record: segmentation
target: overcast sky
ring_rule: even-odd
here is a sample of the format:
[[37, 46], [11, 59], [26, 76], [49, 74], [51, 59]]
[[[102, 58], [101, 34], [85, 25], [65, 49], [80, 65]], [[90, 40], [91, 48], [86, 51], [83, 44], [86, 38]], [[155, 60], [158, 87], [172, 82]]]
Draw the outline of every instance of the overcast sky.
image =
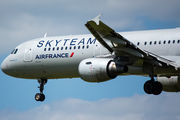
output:
[[[180, 93], [169, 93], [163, 92], [160, 96], [146, 95], [143, 90], [143, 83], [150, 78], [146, 77], [128, 76], [120, 76], [113, 80], [102, 83], [88, 83], [78, 78], [74, 79], [52, 80], [46, 84], [44, 92], [46, 95], [46, 100], [42, 103], [34, 101], [34, 95], [39, 91], [37, 87], [39, 85], [36, 80], [29, 80], [13, 78], [6, 75], [0, 71], [1, 80], [0, 81], [0, 120], [26, 120], [30, 119], [57, 120], [61, 119], [66, 120], [97, 120], [102, 119], [107, 120], [111, 119], [112, 120], [122, 119], [129, 120], [170, 120], [168, 119], [180, 120], [180, 115], [178, 111], [180, 110]], [[117, 32], [126, 31], [159, 29], [164, 29], [180, 27], [180, 0], [97, 0], [82, 0], [66, 0], [62, 1], [58, 0], [12, 0], [0, 0], [0, 35], [1, 39], [0, 50], [0, 62], [18, 45], [23, 42], [36, 38], [43, 37], [46, 32], [48, 37], [49, 36], [73, 35], [78, 34], [89, 34], [89, 32], [84, 25], [87, 21], [102, 13], [101, 20]]]

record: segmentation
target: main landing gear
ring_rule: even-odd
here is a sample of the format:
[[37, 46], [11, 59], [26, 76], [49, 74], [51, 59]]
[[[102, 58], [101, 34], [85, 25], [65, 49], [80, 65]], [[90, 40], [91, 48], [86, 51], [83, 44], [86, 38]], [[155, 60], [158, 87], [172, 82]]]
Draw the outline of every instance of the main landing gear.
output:
[[154, 80], [154, 78], [150, 80], [145, 82], [144, 86], [144, 90], [147, 94], [151, 94], [158, 95], [162, 92], [162, 84], [159, 82]]
[[40, 91], [40, 93], [37, 93], [35, 96], [35, 100], [37, 101], [41, 101], [42, 103], [45, 99], [45, 95], [43, 94], [44, 86], [47, 82], [47, 79], [38, 79], [38, 83], [41, 85], [38, 87]]
[[144, 90], [147, 94], [151, 94], [158, 95], [162, 92], [163, 87], [161, 83], [157, 81], [154, 80], [154, 65], [150, 64], [151, 63], [144, 62], [143, 65], [143, 72], [148, 74], [150, 76], [151, 80], [145, 82], [144, 86]]

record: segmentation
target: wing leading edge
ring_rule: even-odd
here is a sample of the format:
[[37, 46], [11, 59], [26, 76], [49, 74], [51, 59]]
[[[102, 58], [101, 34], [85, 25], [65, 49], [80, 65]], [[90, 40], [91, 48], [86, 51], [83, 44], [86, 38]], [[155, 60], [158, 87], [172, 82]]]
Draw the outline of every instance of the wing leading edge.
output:
[[128, 55], [128, 57], [135, 57], [144, 61], [150, 64], [158, 66], [167, 66], [174, 67], [177, 71], [177, 67], [176, 62], [169, 60], [160, 56], [147, 51], [141, 49], [135, 45], [130, 41], [123, 37], [123, 36], [116, 32], [111, 28], [102, 22], [100, 20], [101, 13], [100, 15], [93, 19], [87, 22], [85, 25], [88, 29], [101, 44], [105, 47], [112, 53], [113, 53], [117, 56]]

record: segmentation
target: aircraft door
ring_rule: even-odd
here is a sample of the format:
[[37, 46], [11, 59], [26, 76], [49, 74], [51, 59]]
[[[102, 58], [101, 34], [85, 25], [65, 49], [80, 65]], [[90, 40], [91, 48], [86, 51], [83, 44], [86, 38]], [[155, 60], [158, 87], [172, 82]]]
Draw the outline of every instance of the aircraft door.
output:
[[32, 41], [28, 43], [25, 50], [24, 55], [24, 62], [32, 62], [32, 49], [35, 42], [33, 41]]

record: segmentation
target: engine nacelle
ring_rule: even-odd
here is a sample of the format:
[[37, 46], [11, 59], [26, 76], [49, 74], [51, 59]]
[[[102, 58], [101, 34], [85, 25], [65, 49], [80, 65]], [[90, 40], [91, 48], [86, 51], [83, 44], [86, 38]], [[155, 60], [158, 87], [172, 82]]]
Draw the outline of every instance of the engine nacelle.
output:
[[157, 77], [157, 81], [159, 81], [163, 86], [163, 91], [170, 92], [176, 92], [180, 91], [180, 76], [173, 76], [169, 78], [165, 77]]
[[85, 80], [83, 81], [92, 82], [101, 82], [116, 78], [117, 76], [118, 75], [124, 73], [128, 71], [128, 67], [126, 66], [119, 65], [112, 60], [113, 59], [105, 58], [88, 58], [90, 59], [86, 59], [80, 62], [78, 70], [79, 70], [79, 75], [80, 73], [81, 79]]

